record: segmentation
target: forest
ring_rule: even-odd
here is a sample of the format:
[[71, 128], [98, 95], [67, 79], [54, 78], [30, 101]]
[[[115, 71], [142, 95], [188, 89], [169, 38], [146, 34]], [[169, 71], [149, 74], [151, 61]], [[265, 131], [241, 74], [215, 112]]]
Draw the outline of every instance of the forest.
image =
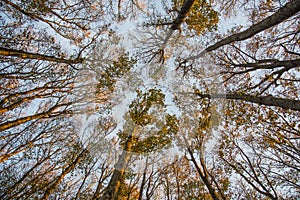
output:
[[0, 199], [7, 200], [47, 199], [78, 200], [282, 200], [298, 200], [300, 196], [300, 0], [69, 0], [0, 0]]

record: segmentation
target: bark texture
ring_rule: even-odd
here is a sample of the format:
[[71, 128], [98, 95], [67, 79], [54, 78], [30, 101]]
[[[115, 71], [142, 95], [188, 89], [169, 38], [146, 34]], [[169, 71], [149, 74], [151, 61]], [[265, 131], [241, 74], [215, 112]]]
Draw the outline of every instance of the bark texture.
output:
[[196, 0], [185, 0], [180, 11], [179, 12], [178, 16], [177, 17], [173, 22], [171, 28], [171, 30], [175, 30], [179, 29], [180, 25], [182, 24], [188, 13], [193, 5], [195, 1]]
[[131, 136], [127, 139], [126, 144], [124, 150], [119, 156], [118, 161], [116, 164], [115, 169], [108, 185], [104, 193], [98, 200], [119, 200], [118, 195], [122, 181], [124, 180], [125, 169], [128, 162], [130, 158], [130, 156], [129, 152], [132, 146], [133, 142], [133, 137]]

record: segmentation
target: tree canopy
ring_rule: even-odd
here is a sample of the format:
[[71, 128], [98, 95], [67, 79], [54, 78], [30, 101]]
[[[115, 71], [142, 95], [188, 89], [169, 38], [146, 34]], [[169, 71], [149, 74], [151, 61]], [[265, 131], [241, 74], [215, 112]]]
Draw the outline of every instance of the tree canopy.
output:
[[211, 199], [215, 200], [262, 199], [298, 199], [300, 188], [300, 41], [300, 0], [279, 1], [263, 0], [259, 1], [237, 0], [171, 0], [157, 1], [135, 0], [98, 0], [48, 1], [2, 0], [0, 4], [0, 156], [0, 199], [131, 199]]

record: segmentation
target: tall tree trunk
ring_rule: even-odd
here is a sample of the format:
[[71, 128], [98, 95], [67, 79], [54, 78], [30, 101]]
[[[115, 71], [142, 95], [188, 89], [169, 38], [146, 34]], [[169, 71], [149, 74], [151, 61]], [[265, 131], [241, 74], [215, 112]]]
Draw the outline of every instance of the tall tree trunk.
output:
[[146, 174], [148, 166], [148, 155], [146, 158], [146, 164], [142, 178], [142, 181], [140, 187], [139, 195], [138, 200], [142, 200], [143, 193], [145, 184], [146, 184]]
[[241, 100], [267, 106], [275, 106], [280, 107], [284, 109], [289, 109], [293, 110], [300, 111], [300, 100], [295, 100], [282, 98], [278, 98], [271, 96], [257, 96], [245, 94], [232, 93], [224, 94], [205, 94], [197, 93], [195, 94], [201, 98], [217, 99], [219, 98], [230, 99]]
[[130, 156], [129, 152], [132, 146], [133, 142], [133, 137], [132, 135], [127, 139], [124, 150], [119, 156], [118, 161], [115, 166], [115, 169], [108, 185], [104, 193], [99, 199], [100, 200], [116, 200], [118, 199], [118, 195], [122, 181], [124, 180], [124, 177], [126, 165], [127, 165], [130, 158]]
[[158, 25], [171, 25], [171, 26], [157, 52], [155, 52], [151, 59], [148, 61], [151, 62], [154, 57], [158, 56], [159, 58], [159, 62], [164, 63], [165, 59], [164, 51], [171, 37], [175, 31], [176, 30], [178, 30], [180, 26], [184, 21], [184, 20], [187, 16], [188, 13], [192, 7], [195, 1], [196, 0], [185, 0], [179, 12], [178, 11], [178, 15], [174, 21], [169, 23], [163, 23]]
[[219, 198], [216, 191], [212, 185], [213, 184], [209, 181], [207, 171], [205, 165], [202, 165], [202, 171], [196, 160], [192, 151], [190, 147], [188, 147], [188, 151], [191, 157], [191, 160], [195, 167], [201, 179], [204, 183], [209, 192], [209, 193], [213, 200], [219, 200]]
[[42, 54], [26, 52], [21, 50], [9, 49], [1, 47], [0, 48], [0, 56], [9, 56], [18, 57], [24, 59], [33, 59], [47, 61], [61, 63], [65, 63], [71, 65], [75, 64], [79, 64], [83, 62], [85, 60], [82, 58], [77, 58], [72, 60], [70, 59], [59, 58], [52, 56], [42, 55]]
[[219, 48], [226, 45], [236, 41], [241, 41], [249, 38], [260, 32], [265, 30], [280, 23], [296, 14], [296, 13], [300, 11], [300, 0], [293, 0], [289, 2], [288, 2], [275, 13], [261, 21], [260, 22], [253, 25], [244, 31], [231, 35], [219, 41], [203, 50], [201, 53], [195, 56], [192, 56], [186, 59], [185, 62], [188, 60], [194, 60], [199, 58], [208, 52], [210, 52]]
[[177, 17], [173, 22], [171, 28], [172, 30], [176, 30], [179, 29], [180, 25], [182, 24], [188, 13], [193, 5], [195, 1], [196, 0], [185, 0], [179, 13]]
[[196, 0], [185, 0], [179, 13], [177, 17], [171, 24], [170, 30], [169, 31], [163, 42], [162, 47], [161, 45], [160, 50], [164, 50], [165, 49], [168, 42], [175, 30], [178, 30], [180, 26], [184, 21], [184, 20], [187, 16], [188, 13], [192, 7], [195, 1]]
[[[243, 73], [246, 72], [253, 71], [259, 69], [272, 69], [280, 67], [284, 67], [285, 71], [286, 71], [293, 68], [298, 67], [300, 66], [300, 59], [286, 60], [279, 60], [273, 59], [275, 60], [265, 60], [259, 61], [255, 63], [234, 64], [232, 65], [235, 67], [246, 67], [247, 69], [242, 71]], [[239, 73], [241, 72], [236, 72]]]
[[36, 119], [40, 119], [49, 118], [55, 116], [65, 114], [69, 112], [67, 110], [63, 110], [58, 112], [54, 112], [56, 108], [57, 109], [58, 109], [71, 105], [71, 103], [66, 103], [64, 104], [58, 104], [48, 110], [47, 111], [32, 115], [28, 116], [27, 116], [10, 121], [5, 122], [1, 124], [0, 125], [0, 132], [22, 124]]

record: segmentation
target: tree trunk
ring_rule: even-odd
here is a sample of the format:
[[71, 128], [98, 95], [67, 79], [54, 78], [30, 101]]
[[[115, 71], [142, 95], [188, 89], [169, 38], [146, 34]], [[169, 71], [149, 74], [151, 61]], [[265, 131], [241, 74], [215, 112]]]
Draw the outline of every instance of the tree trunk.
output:
[[69, 59], [59, 58], [52, 56], [42, 55], [42, 54], [26, 52], [21, 50], [9, 49], [1, 47], [0, 48], [0, 56], [9, 56], [18, 57], [24, 59], [31, 59], [47, 61], [61, 63], [65, 63], [70, 65], [75, 64], [79, 64], [83, 62], [85, 60], [82, 58], [78, 58], [71, 60]]
[[127, 140], [125, 146], [124, 150], [123, 150], [122, 154], [119, 155], [118, 161], [115, 166], [115, 169], [112, 176], [107, 188], [104, 193], [99, 199], [100, 200], [116, 200], [118, 199], [118, 195], [120, 188], [121, 184], [124, 179], [125, 170], [126, 166], [127, 165], [130, 158], [130, 156], [129, 152], [133, 143], [133, 137], [131, 134]]
[[180, 11], [178, 16], [177, 17], [173, 22], [171, 28], [172, 30], [176, 30], [179, 29], [180, 25], [182, 24], [188, 13], [193, 5], [193, 2], [194, 4], [195, 0], [185, 0]]
[[66, 106], [70, 105], [72, 103], [64, 103], [66, 104], [56, 105], [47, 111], [40, 113], [24, 117], [20, 118], [10, 121], [5, 122], [1, 124], [0, 125], [0, 132], [22, 124], [36, 119], [40, 119], [49, 118], [53, 116], [57, 116], [58, 115], [68, 113], [64, 110], [63, 110], [59, 112], [54, 112], [55, 109], [58, 109], [63, 107]]
[[142, 180], [140, 188], [138, 200], [142, 200], [143, 193], [144, 187], [146, 183], [146, 174], [148, 166], [148, 155], [146, 158], [146, 164], [142, 178]]
[[271, 96], [257, 96], [245, 94], [230, 93], [226, 94], [205, 94], [197, 93], [196, 95], [202, 98], [216, 99], [220, 98], [229, 99], [241, 100], [267, 106], [275, 106], [280, 107], [284, 109], [289, 109], [293, 110], [300, 111], [300, 100], [295, 100], [282, 98], [278, 98]]
[[232, 64], [234, 68], [240, 67], [244, 67], [248, 68], [240, 72], [231, 72], [240, 74], [241, 72], [244, 73], [252, 71], [259, 69], [274, 69], [280, 67], [284, 67], [284, 70], [287, 71], [293, 68], [299, 67], [300, 65], [300, 59], [295, 59], [291, 60], [269, 60], [271, 61], [265, 60], [259, 61], [255, 63], [234, 64]]
[[188, 147], [188, 151], [191, 157], [191, 160], [195, 167], [201, 179], [205, 185], [209, 192], [209, 193], [213, 200], [219, 200], [216, 190], [213, 188], [212, 184], [208, 179], [208, 173], [207, 175], [205, 166], [206, 165], [202, 166], [202, 170], [201, 171], [200, 167], [197, 162], [190, 147]]
[[195, 1], [196, 0], [185, 0], [179, 13], [177, 17], [171, 24], [170, 30], [169, 31], [163, 42], [162, 46], [159, 48], [162, 50], [164, 50], [168, 42], [175, 30], [178, 30], [180, 26], [183, 22], [186, 17], [192, 6]]

